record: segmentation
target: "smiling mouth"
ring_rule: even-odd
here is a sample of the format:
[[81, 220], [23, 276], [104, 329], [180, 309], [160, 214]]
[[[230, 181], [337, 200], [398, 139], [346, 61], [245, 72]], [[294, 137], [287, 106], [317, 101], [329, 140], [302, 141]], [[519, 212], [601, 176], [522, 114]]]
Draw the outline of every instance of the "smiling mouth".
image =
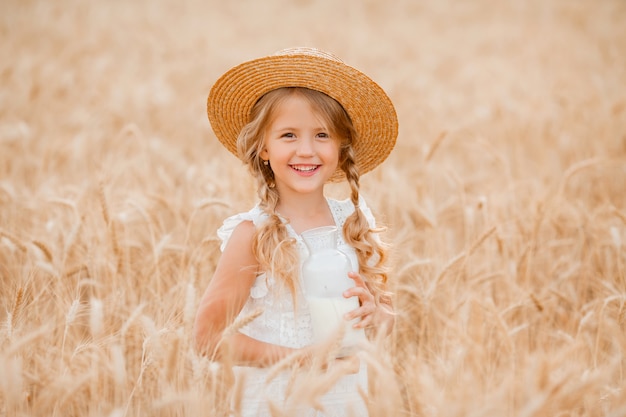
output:
[[299, 172], [305, 173], [309, 173], [314, 171], [318, 169], [320, 165], [291, 165], [291, 168]]

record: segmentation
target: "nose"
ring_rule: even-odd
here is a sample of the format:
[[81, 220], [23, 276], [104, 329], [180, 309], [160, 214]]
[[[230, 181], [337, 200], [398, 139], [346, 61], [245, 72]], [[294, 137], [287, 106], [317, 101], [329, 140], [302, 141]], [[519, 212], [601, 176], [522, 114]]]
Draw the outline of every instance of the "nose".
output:
[[298, 141], [298, 145], [296, 151], [297, 156], [311, 156], [315, 154], [315, 139], [307, 136], [302, 138]]

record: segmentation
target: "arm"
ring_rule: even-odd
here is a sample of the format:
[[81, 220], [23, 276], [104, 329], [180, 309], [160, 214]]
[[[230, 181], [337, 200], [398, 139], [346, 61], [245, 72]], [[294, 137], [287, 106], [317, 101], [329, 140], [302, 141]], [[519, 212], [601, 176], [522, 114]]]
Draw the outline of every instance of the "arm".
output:
[[232, 324], [244, 305], [257, 275], [258, 263], [252, 251], [252, 246], [255, 230], [254, 225], [249, 221], [244, 221], [235, 228], [224, 250], [216, 268], [214, 275], [201, 299], [194, 323], [194, 336], [196, 349], [203, 354], [212, 355], [223, 358], [227, 355], [235, 364], [255, 366], [268, 366], [277, 362], [291, 353], [293, 349], [262, 342], [237, 332], [223, 337], [224, 331]]

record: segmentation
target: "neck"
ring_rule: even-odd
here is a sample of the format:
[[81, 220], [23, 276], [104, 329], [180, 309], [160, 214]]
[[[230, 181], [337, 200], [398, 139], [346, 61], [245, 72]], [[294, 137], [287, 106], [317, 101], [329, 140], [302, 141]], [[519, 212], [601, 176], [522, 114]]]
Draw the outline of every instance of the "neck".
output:
[[327, 211], [327, 202], [325, 196], [321, 193], [313, 195], [298, 195], [297, 198], [293, 198], [281, 195], [276, 211], [288, 217], [308, 217], [316, 215], [318, 213]]
[[324, 194], [320, 193], [292, 196], [285, 196], [281, 195], [276, 211], [283, 217], [287, 219], [297, 233], [316, 227], [335, 224]]

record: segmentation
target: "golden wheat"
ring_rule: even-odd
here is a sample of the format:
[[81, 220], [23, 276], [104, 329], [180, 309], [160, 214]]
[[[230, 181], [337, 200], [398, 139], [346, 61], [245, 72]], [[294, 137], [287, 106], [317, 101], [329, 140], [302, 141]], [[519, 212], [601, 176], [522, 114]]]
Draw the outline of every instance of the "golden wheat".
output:
[[[241, 61], [300, 43], [328, 50], [378, 80], [394, 101], [401, 124], [397, 146], [383, 166], [362, 178], [362, 190], [392, 245], [390, 283], [397, 315], [392, 335], [373, 339], [360, 355], [370, 371], [368, 402], [371, 417], [545, 416], [616, 417], [626, 414], [626, 60], [626, 7], [622, 0], [489, 1], [316, 1], [220, 2], [213, 0], [106, 2], [6, 0], [0, 6], [0, 158], [0, 416], [220, 416], [241, 410], [243, 382], [235, 379], [227, 354], [221, 364], [194, 351], [191, 330], [199, 297], [210, 280], [220, 253], [216, 230], [228, 215], [249, 209], [255, 202], [254, 184], [244, 167], [215, 141], [205, 114], [206, 95], [219, 74]], [[311, 368], [294, 373], [287, 403], [270, 405], [275, 416], [291, 416], [299, 403], [317, 404], [318, 398], [346, 369], [320, 370], [336, 346], [329, 343]], [[293, 372], [305, 359], [298, 353], [275, 365], [271, 372]], [[345, 186], [329, 186], [332, 196], [347, 197]], [[233, 323], [226, 332], [235, 332], [257, 315]]]

